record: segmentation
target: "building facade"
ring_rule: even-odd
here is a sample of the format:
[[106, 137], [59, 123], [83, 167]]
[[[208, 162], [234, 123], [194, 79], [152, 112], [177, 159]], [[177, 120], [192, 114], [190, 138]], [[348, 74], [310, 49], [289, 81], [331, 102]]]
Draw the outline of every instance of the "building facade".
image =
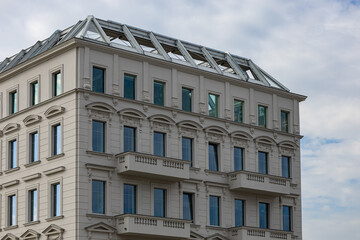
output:
[[302, 239], [301, 216], [300, 133], [299, 124], [299, 105], [306, 97], [293, 93], [249, 59], [175, 39], [111, 21], [106, 21], [89, 16], [68, 29], [57, 31], [47, 39], [37, 43], [0, 63], [0, 240], [27, 239], [213, 239], [249, 240], [270, 239]]

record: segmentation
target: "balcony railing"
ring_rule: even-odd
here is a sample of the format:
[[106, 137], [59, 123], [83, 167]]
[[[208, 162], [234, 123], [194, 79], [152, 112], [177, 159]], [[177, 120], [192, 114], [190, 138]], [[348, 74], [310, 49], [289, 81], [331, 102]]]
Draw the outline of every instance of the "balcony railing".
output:
[[275, 240], [282, 239], [291, 240], [291, 236], [292, 232], [286, 231], [277, 230], [269, 229], [263, 229], [259, 228], [242, 226], [243, 227], [238, 227], [230, 228], [230, 239], [233, 240], [245, 240], [243, 239], [250, 240]]
[[137, 238], [141, 240], [141, 237], [166, 237], [166, 239], [190, 239], [190, 225], [191, 221], [183, 220], [182, 219], [164, 218], [143, 215], [133, 214], [127, 214], [123, 215], [119, 215], [115, 217], [116, 220], [117, 232], [119, 235], [139, 237]]
[[116, 157], [118, 164], [118, 174], [130, 175], [149, 178], [164, 179], [172, 181], [177, 181], [187, 179], [189, 179], [189, 170], [190, 162], [177, 159], [170, 158], [141, 153], [133, 152], [127, 152], [116, 155]]
[[288, 178], [251, 172], [243, 171], [239, 171], [235, 172], [229, 173], [229, 180], [230, 190], [241, 191], [256, 192], [260, 192], [272, 195], [286, 195], [290, 194], [291, 187], [290, 186], [290, 179]]

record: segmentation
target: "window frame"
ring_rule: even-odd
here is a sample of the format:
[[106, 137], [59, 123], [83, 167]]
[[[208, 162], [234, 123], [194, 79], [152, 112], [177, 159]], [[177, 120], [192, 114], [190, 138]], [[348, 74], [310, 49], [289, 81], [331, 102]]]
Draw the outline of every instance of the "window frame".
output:
[[[290, 133], [290, 111], [281, 109], [280, 112], [280, 131], [286, 133]], [[283, 118], [282, 120], [283, 113], [285, 113], [287, 117], [286, 121], [287, 125], [285, 130], [283, 130]]]
[[[28, 82], [28, 107], [34, 106], [40, 103], [41, 88], [40, 87], [40, 76], [42, 75], [38, 75], [34, 77], [29, 79]], [[38, 85], [38, 89], [37, 96], [38, 103], [34, 104], [32, 102], [33, 97], [32, 84], [35, 83], [36, 81]]]
[[[246, 226], [246, 200], [237, 198], [235, 198], [234, 201], [234, 227]], [[236, 215], [237, 217], [236, 210], [236, 201], [241, 201], [242, 203], [242, 225], [237, 225], [236, 222]]]
[[[282, 205], [281, 208], [281, 214], [282, 230], [285, 231], [293, 231], [293, 206], [286, 205]], [[285, 229], [284, 222], [284, 217], [285, 219], [284, 212], [284, 207], [290, 208], [289, 209], [289, 230]]]
[[[6, 227], [14, 227], [18, 226], [18, 194], [17, 190], [16, 190], [6, 194]], [[10, 204], [10, 198], [15, 196], [15, 208], [11, 207]], [[13, 214], [14, 213], [10, 210], [14, 210], [15, 212], [15, 219], [12, 218]], [[11, 199], [11, 203], [13, 203], [12, 201]]]
[[[40, 136], [38, 129], [34, 129], [34, 130], [29, 132], [28, 135], [28, 163], [35, 163], [40, 161], [40, 141], [39, 134]], [[35, 147], [34, 145], [34, 140], [33, 138], [34, 134], [37, 134], [37, 142]], [[36, 151], [34, 151], [34, 148], [36, 148]], [[36, 153], [36, 157], [35, 155]]]
[[[232, 147], [233, 151], [233, 170], [236, 171], [244, 171], [245, 167], [244, 168], [245, 163], [244, 165], [245, 159], [245, 149], [246, 148], [242, 147], [236, 145]], [[242, 153], [241, 160], [241, 169], [236, 169], [235, 166], [235, 149], [241, 149], [241, 155]]]
[[[63, 134], [62, 135], [63, 130], [63, 126], [61, 123], [57, 123], [52, 125], [51, 126], [51, 156], [57, 156], [61, 154], [62, 154]], [[58, 141], [58, 130], [60, 133], [60, 144]], [[60, 150], [58, 153], [58, 148], [60, 148]], [[59, 131], [58, 128], [58, 127], [60, 127]], [[56, 136], [55, 134], [56, 131]]]
[[[271, 220], [270, 211], [271, 213], [270, 208], [270, 203], [263, 201], [258, 201], [258, 208], [257, 206], [258, 212], [258, 224], [259, 228], [264, 229], [270, 229], [270, 218]], [[261, 222], [261, 217], [260, 204], [265, 204], [266, 206], [266, 227], [261, 227], [260, 220]]]
[[[166, 82], [161, 80], [155, 79], [154, 78], [153, 85], [153, 104], [157, 105], [158, 106], [165, 106], [166, 104]], [[155, 102], [155, 85], [156, 83], [161, 84], [163, 88], [163, 94], [162, 92], [163, 97], [162, 100], [162, 104], [159, 104]]]
[[[123, 80], [123, 97], [127, 99], [136, 100], [136, 91], [137, 79], [137, 75], [132, 74], [130, 73], [124, 72], [123, 77], [124, 75]], [[125, 78], [126, 76], [134, 78], [133, 79], [133, 98], [126, 97], [125, 94], [127, 92], [125, 86]]]
[[[285, 155], [282, 155], [280, 156], [281, 160], [281, 176], [285, 178], [292, 178], [292, 157], [290, 156]], [[283, 167], [283, 158], [287, 158], [287, 162], [288, 166], [287, 171], [288, 176], [284, 176]]]
[[[233, 121], [239, 123], [244, 123], [244, 113], [245, 105], [245, 101], [244, 99], [234, 98], [233, 101]], [[235, 104], [236, 100], [237, 102], [241, 102], [241, 121], [236, 121], [235, 106]]]
[[[193, 112], [193, 97], [194, 89], [186, 86], [181, 86], [181, 110], [189, 112]], [[185, 89], [189, 91], [190, 91], [190, 110], [185, 110], [184, 107], [184, 99], [183, 95], [184, 97], [183, 90]]]
[[125, 152], [129, 150], [125, 149], [125, 129], [133, 129], [133, 144], [134, 148], [133, 151], [129, 151], [132, 152], [137, 152], [137, 127], [125, 125], [123, 127], [123, 143], [124, 141], [123, 148], [123, 152]]
[[[63, 216], [63, 178], [62, 177], [58, 178], [52, 179], [48, 181], [48, 219], [45, 220], [48, 220], [55, 219], [64, 217]], [[54, 201], [54, 197], [53, 194], [54, 194], [53, 190], [53, 186], [57, 184], [59, 184], [59, 215], [55, 215]]]
[[[92, 70], [91, 75], [91, 90], [92, 92], [101, 93], [106, 93], [106, 68], [102, 66], [96, 65], [98, 64], [93, 64], [91, 70]], [[94, 81], [95, 83], [94, 74], [94, 69], [98, 69], [103, 71], [102, 78], [102, 91], [95, 91], [94, 88]]]
[[[191, 192], [183, 191], [182, 194], [182, 219], [187, 220], [193, 221], [191, 222], [194, 223], [195, 221], [195, 194]], [[184, 216], [184, 194], [189, 195], [190, 197], [190, 209], [191, 219], [185, 219]]]
[[[221, 172], [221, 154], [220, 149], [221, 143], [210, 141], [208, 143], [207, 141], [208, 148], [207, 152], [208, 158], [208, 170], [210, 171]], [[217, 168], [216, 170], [210, 169], [210, 153], [209, 149], [210, 145], [215, 145], [216, 147], [216, 152]]]
[[[166, 157], [167, 155], [167, 135], [169, 135], [165, 132], [157, 131], [153, 131], [153, 155], [155, 156]], [[164, 154], [163, 155], [159, 155], [155, 154], [155, 134], [162, 134], [163, 136], [163, 150]]]
[[[257, 151], [257, 156], [258, 162], [257, 160], [258, 165], [257, 163], [258, 167], [258, 173], [263, 174], [269, 174], [269, 152], [263, 151]], [[259, 154], [261, 153], [265, 153], [266, 166], [265, 171], [266, 169], [266, 173], [264, 173], [260, 172], [260, 156]]]
[[[222, 117], [220, 115], [220, 96], [222, 96], [218, 93], [212, 92], [208, 92], [207, 103], [208, 108], [207, 106], [207, 108], [208, 116], [218, 118]], [[209, 111], [210, 101], [209, 102], [210, 95], [212, 95], [216, 97], [215, 106], [216, 104], [216, 109], [215, 116], [210, 115], [210, 109]]]
[[[98, 178], [92, 178], [91, 181], [91, 212], [92, 214], [96, 214], [105, 215], [107, 212], [107, 188], [107, 181], [101, 180], [96, 179]], [[102, 195], [103, 201], [103, 211], [102, 213], [96, 212], [94, 212], [94, 204], [93, 206], [94, 200], [94, 190], [93, 185], [94, 181], [97, 182], [102, 182], [103, 186], [103, 197]]]
[[[209, 216], [208, 220], [209, 226], [213, 226], [218, 227], [222, 226], [222, 219], [221, 214], [222, 216], [222, 211], [221, 206], [222, 206], [221, 202], [222, 200], [221, 196], [215, 195], [216, 194], [211, 195], [210, 193], [208, 200], [209, 208], [208, 207], [209, 212]], [[210, 200], [211, 202], [211, 197], [216, 197], [217, 199], [218, 206], [217, 213], [218, 217], [217, 221], [218, 223], [217, 225], [213, 224], [212, 225], [211, 209], [211, 205]]]
[[[49, 70], [49, 79], [51, 79], [51, 84], [49, 84], [49, 88], [50, 95], [51, 97], [55, 97], [62, 94], [64, 91], [64, 66], [65, 65], [61, 64]], [[56, 81], [55, 75], [57, 74], [60, 73], [60, 92], [58, 95], [56, 92], [56, 86], [55, 79]]]
[[[106, 121], [101, 121], [96, 119], [92, 119], [91, 126], [92, 135], [91, 133], [92, 143], [92, 151], [96, 152], [105, 153], [107, 148], [106, 146], [107, 144], [107, 134], [106, 129], [107, 131], [107, 126]], [[95, 138], [94, 131], [94, 122], [101, 123], [102, 125], [102, 145], [100, 150], [94, 149], [94, 142]]]
[[[8, 141], [7, 139], [7, 150], [8, 154], [7, 169], [10, 170], [15, 169], [19, 167], [19, 144], [18, 139], [19, 139], [18, 135], [11, 138], [10, 137]], [[13, 154], [13, 143], [16, 142], [15, 151], [15, 157]], [[15, 164], [13, 165], [14, 162], [12, 161], [15, 161]]]
[[[260, 127], [264, 128], [268, 128], [269, 112], [268, 113], [269, 106], [268, 106], [264, 104], [258, 104], [257, 111], [257, 126]], [[260, 108], [263, 107], [264, 109], [264, 125], [260, 125]]]
[[[181, 159], [185, 161], [189, 161], [190, 163], [190, 167], [194, 166], [194, 138], [192, 138], [185, 136], [182, 135], [181, 138]], [[189, 139], [190, 141], [190, 148], [191, 146], [190, 153], [191, 151], [190, 156], [191, 154], [190, 160], [184, 159], [184, 150], [183, 152], [184, 148], [183, 141], [185, 139]]]
[[[33, 185], [27, 186], [25, 192], [26, 190], [26, 223], [34, 223], [39, 222], [39, 206], [40, 206], [39, 202], [40, 196], [39, 197], [40, 187], [39, 189], [40, 184], [35, 184]], [[36, 207], [36, 218], [35, 220], [31, 220], [31, 210], [32, 208], [31, 203], [31, 199], [30, 192], [32, 191], [35, 190], [37, 191], [36, 201], [37, 206]]]
[[[138, 184], [131, 183], [125, 182], [123, 184], [123, 214], [137, 214], [138, 210], [138, 198], [139, 200], [138, 193], [138, 188], [139, 188]], [[134, 192], [134, 196], [132, 200], [134, 204], [134, 212], [130, 213], [131, 212], [125, 212], [125, 185], [129, 186], [133, 186], [135, 190]]]
[[[168, 214], [168, 198], [169, 200], [168, 193], [169, 193], [168, 188], [165, 188], [161, 186], [156, 186], [152, 187], [152, 197], [153, 201], [152, 214], [154, 217], [162, 217], [166, 218]], [[155, 189], [163, 190], [163, 202], [164, 204], [163, 209], [164, 213], [163, 216], [156, 216], [155, 213]]]
[[[30, 100], [29, 102], [30, 106], [34, 106], [38, 104], [39, 102], [39, 93], [40, 91], [39, 86], [39, 82], [36, 80], [29, 83], [30, 85], [30, 91], [29, 96], [30, 94]], [[35, 89], [34, 87], [35, 83], [37, 86], [37, 93], [33, 90]]]
[[9, 96], [9, 115], [12, 115], [18, 112], [19, 99], [18, 96], [18, 90], [17, 89], [10, 92], [9, 93], [8, 98]]

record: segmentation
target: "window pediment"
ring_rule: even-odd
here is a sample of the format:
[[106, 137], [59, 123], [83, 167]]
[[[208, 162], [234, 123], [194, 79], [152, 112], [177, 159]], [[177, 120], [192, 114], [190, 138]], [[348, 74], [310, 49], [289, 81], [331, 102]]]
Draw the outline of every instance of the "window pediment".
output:
[[58, 238], [58, 239], [62, 239], [63, 232], [65, 231], [64, 229], [54, 224], [52, 224], [46, 228], [42, 233], [46, 236], [47, 236], [47, 240], [48, 239], [51, 237], [55, 237], [54, 236]]
[[159, 115], [154, 115], [150, 117], [149, 118], [150, 122], [150, 126], [152, 129], [156, 129], [161, 131], [170, 132], [171, 132], [171, 126], [175, 124], [175, 122], [170, 118], [164, 115], [158, 114]]
[[122, 124], [126, 124], [134, 126], [142, 126], [142, 120], [147, 116], [138, 110], [129, 108], [127, 108], [120, 111], [118, 111], [118, 113], [120, 117], [120, 121]]
[[297, 148], [296, 144], [292, 142], [288, 141], [283, 141], [278, 144], [280, 153], [283, 155], [288, 155], [293, 156], [295, 155], [295, 151]]
[[222, 234], [217, 233], [215, 234], [210, 236], [205, 239], [210, 240], [230, 240], [224, 236], [220, 235]]
[[26, 240], [35, 239], [39, 239], [41, 234], [31, 229], [28, 230], [20, 236], [22, 238], [20, 239]]
[[198, 132], [202, 129], [201, 125], [193, 121], [185, 120], [186, 121], [182, 121], [178, 123], [177, 123], [179, 131], [179, 133], [183, 135], [196, 136], [196, 137], [198, 136]]
[[6, 234], [3, 238], [0, 239], [3, 240], [19, 240], [19, 238], [14, 235], [10, 233]]
[[108, 233], [115, 233], [116, 231], [116, 229], [109, 225], [103, 222], [99, 222], [99, 223], [91, 225], [87, 227], [85, 227], [85, 230], [89, 232], [93, 232]]
[[85, 106], [88, 111], [88, 117], [90, 118], [94, 118], [107, 120], [111, 120], [113, 115], [116, 111], [116, 109], [109, 105], [109, 104], [101, 102], [93, 102], [95, 103], [91, 103]]
[[199, 234], [196, 233], [192, 231], [190, 233], [190, 239], [196, 239], [201, 240], [206, 239], [204, 237]]
[[10, 123], [8, 124], [4, 127], [3, 132], [5, 135], [18, 130], [20, 129], [20, 125], [16, 123]]
[[276, 142], [272, 139], [266, 136], [262, 136], [254, 139], [255, 143], [255, 145], [256, 149], [262, 151], [273, 152], [274, 147], [276, 146]]
[[56, 105], [52, 106], [46, 110], [44, 114], [46, 118], [50, 118], [57, 115], [65, 112], [65, 108], [59, 105]]
[[236, 131], [232, 133], [231, 134], [231, 141], [233, 145], [236, 145], [244, 147], [249, 147], [249, 143], [252, 139], [252, 138], [248, 133], [241, 131]]
[[209, 142], [210, 141], [224, 142], [225, 138], [226, 135], [228, 134], [226, 130], [220, 127], [216, 126], [210, 126], [204, 129], [206, 138]]
[[40, 122], [42, 119], [42, 117], [38, 115], [30, 115], [26, 117], [23, 121], [24, 125], [27, 126], [31, 125], [32, 124]]

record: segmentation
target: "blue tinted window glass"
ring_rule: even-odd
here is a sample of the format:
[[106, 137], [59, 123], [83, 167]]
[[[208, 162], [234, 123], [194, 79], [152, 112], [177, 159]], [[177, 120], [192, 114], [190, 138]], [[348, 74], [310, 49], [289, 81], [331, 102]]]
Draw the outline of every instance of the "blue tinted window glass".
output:
[[136, 150], [136, 136], [135, 138], [136, 129], [131, 127], [126, 127], [125, 125], [124, 130], [124, 152], [128, 151], [135, 152]]
[[10, 114], [13, 114], [17, 112], [17, 91], [13, 91], [15, 92], [11, 92], [10, 95]]
[[164, 133], [154, 132], [154, 155], [159, 156], [165, 156], [165, 135]]
[[208, 104], [209, 116], [216, 117], [218, 117], [218, 96], [213, 94], [209, 94], [208, 97]]
[[58, 72], [53, 74], [53, 95], [56, 96], [57, 96], [61, 94], [61, 72]]
[[35, 82], [31, 83], [30, 87], [31, 89], [31, 105], [35, 105], [38, 104], [38, 82]]
[[244, 170], [243, 169], [243, 148], [234, 147], [234, 171]]
[[290, 157], [284, 156], [282, 156], [282, 177], [290, 178]]
[[238, 100], [234, 100], [234, 121], [239, 122], [243, 122], [243, 101]]
[[161, 217], [165, 217], [166, 211], [166, 197], [165, 199], [166, 190], [162, 189], [154, 188], [154, 216]]
[[259, 203], [259, 227], [262, 228], [268, 228], [268, 204], [266, 203]]
[[268, 173], [268, 168], [267, 157], [267, 153], [265, 152], [258, 152], [258, 161], [259, 169], [259, 173], [266, 174]]
[[38, 161], [38, 133], [36, 132], [30, 134], [30, 162], [34, 162]]
[[192, 110], [192, 91], [191, 89], [183, 88], [182, 89], [182, 110], [191, 112]]
[[263, 106], [258, 106], [258, 126], [264, 127], [266, 128], [267, 124], [266, 126], [267, 120], [267, 107]]
[[60, 216], [60, 183], [57, 183], [52, 185], [52, 198], [53, 202], [52, 209], [52, 215], [53, 217], [58, 216]]
[[210, 196], [209, 200], [210, 202], [210, 225], [217, 226], [219, 226], [220, 222], [219, 215], [220, 211], [219, 206], [219, 197], [215, 196]]
[[124, 98], [133, 99], [135, 99], [135, 76], [127, 75], [125, 73], [124, 78]]
[[218, 171], [218, 145], [213, 143], [209, 143], [208, 147], [209, 157], [209, 170]]
[[193, 195], [189, 193], [183, 193], [183, 219], [189, 220], [193, 220], [193, 201], [192, 199]]
[[13, 168], [17, 167], [17, 141], [15, 140], [13, 140], [9, 142], [10, 154], [9, 165], [10, 169]]
[[29, 191], [29, 221], [36, 221], [37, 219], [37, 189], [34, 189]]
[[165, 88], [164, 90], [165, 84], [163, 83], [154, 81], [154, 104], [162, 106], [164, 106], [164, 94]]
[[284, 132], [289, 132], [289, 113], [284, 111], [281, 111], [281, 131]]
[[105, 152], [105, 123], [103, 122], [93, 120], [92, 123], [92, 145], [93, 151], [101, 152]]
[[98, 92], [103, 93], [104, 91], [104, 80], [105, 74], [104, 76], [105, 70], [100, 68], [94, 67], [93, 68], [93, 76], [92, 89], [94, 92]]
[[92, 212], [95, 213], [101, 214], [105, 214], [105, 183], [104, 181], [92, 180]]
[[286, 231], [291, 231], [291, 207], [289, 206], [283, 206], [283, 230]]
[[136, 212], [136, 186], [134, 185], [124, 184], [124, 214], [128, 214], [127, 213], [131, 214], [135, 214]]
[[61, 153], [61, 125], [59, 124], [54, 126], [53, 127], [53, 155], [57, 155]]
[[183, 137], [182, 140], [182, 160], [190, 161], [192, 166], [192, 148], [192, 139], [190, 138]]
[[8, 200], [9, 208], [9, 215], [8, 213], [9, 220], [9, 224], [7, 225], [12, 226], [16, 225], [16, 195], [11, 195], [13, 196], [9, 196]]
[[245, 201], [236, 199], [235, 202], [235, 226], [243, 226], [244, 224], [244, 202]]

